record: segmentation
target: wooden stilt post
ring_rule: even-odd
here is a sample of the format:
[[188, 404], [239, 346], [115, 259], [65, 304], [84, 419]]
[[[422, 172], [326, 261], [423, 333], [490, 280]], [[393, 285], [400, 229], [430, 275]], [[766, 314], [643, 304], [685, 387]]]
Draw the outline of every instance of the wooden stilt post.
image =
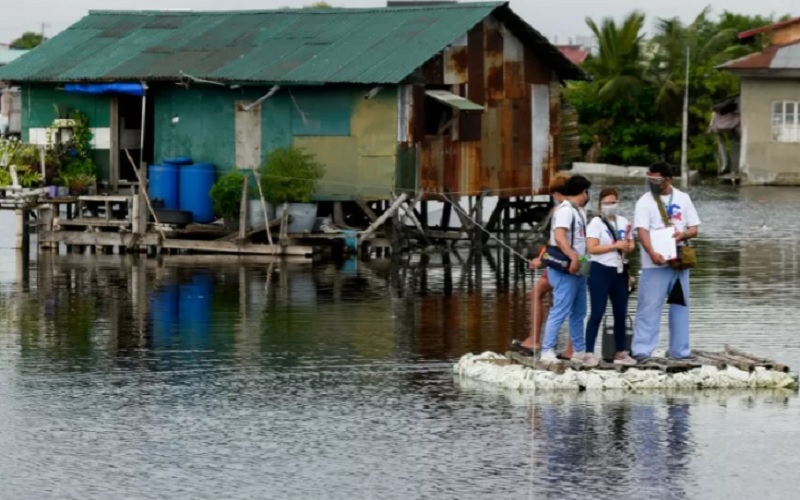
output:
[[28, 225], [29, 219], [29, 211], [26, 209], [18, 209], [15, 211], [16, 219], [16, 229], [15, 248], [22, 251], [27, 252], [29, 248], [29, 229]]
[[379, 228], [396, 213], [402, 204], [408, 199], [408, 193], [404, 193], [399, 196], [385, 212], [362, 233], [359, 236], [358, 243], [359, 247]]

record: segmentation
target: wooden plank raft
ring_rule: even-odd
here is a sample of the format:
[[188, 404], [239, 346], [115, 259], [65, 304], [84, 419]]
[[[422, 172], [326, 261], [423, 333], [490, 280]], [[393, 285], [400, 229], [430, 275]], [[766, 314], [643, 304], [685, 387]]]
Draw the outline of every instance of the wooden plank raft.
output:
[[655, 357], [631, 367], [617, 365], [603, 361], [597, 366], [591, 368], [581, 364], [563, 360], [551, 363], [541, 361], [514, 351], [507, 352], [506, 356], [511, 363], [523, 365], [534, 369], [562, 374], [569, 368], [576, 371], [597, 370], [613, 370], [621, 373], [630, 368], [634, 368], [642, 370], [658, 370], [664, 373], [671, 374], [685, 372], [705, 366], [713, 366], [719, 369], [724, 369], [730, 366], [746, 372], [754, 372], [758, 367], [787, 373], [791, 370], [787, 365], [753, 355], [726, 345], [723, 352], [713, 352], [701, 350], [692, 350], [693, 359], [676, 359]]

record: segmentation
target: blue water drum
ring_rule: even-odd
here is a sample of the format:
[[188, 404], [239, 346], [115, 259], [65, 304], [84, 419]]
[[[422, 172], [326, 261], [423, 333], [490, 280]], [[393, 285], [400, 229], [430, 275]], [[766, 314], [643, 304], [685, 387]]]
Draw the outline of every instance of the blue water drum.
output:
[[179, 290], [179, 321], [180, 343], [182, 348], [194, 350], [205, 349], [208, 345], [211, 328], [211, 306], [213, 290], [213, 275], [207, 272], [200, 272], [193, 275], [191, 281], [180, 285]]
[[163, 160], [163, 163], [167, 165], [173, 165], [179, 167], [192, 164], [193, 162], [191, 158], [181, 156], [179, 157], [168, 159]]
[[169, 284], [153, 292], [150, 297], [151, 325], [151, 344], [154, 349], [167, 349], [171, 348], [175, 336], [178, 332], [179, 310], [179, 289], [177, 284]]
[[155, 208], [164, 208], [174, 210], [179, 209], [179, 170], [177, 166], [164, 164], [166, 165], [150, 165], [148, 171], [148, 195]]
[[191, 212], [195, 223], [209, 223], [214, 221], [213, 203], [209, 193], [215, 181], [216, 173], [215, 165], [208, 163], [197, 163], [180, 167], [180, 187], [179, 191], [180, 205], [180, 210]]

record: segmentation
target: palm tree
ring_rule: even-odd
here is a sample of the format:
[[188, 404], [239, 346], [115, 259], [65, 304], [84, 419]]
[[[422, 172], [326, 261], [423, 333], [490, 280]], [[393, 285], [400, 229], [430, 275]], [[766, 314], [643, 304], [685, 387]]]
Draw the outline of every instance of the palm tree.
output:
[[617, 26], [616, 22], [610, 18], [604, 18], [599, 26], [590, 18], [586, 18], [586, 23], [591, 30], [598, 44], [598, 54], [589, 58], [586, 62], [586, 68], [593, 77], [597, 87], [598, 96], [603, 99], [612, 99], [624, 97], [641, 86], [644, 78], [644, 68], [642, 54], [643, 29], [646, 15], [638, 11], [634, 11], [625, 18], [621, 26]]
[[698, 15], [690, 25], [684, 25], [679, 18], [657, 19], [655, 33], [652, 40], [656, 49], [649, 66], [650, 70], [648, 76], [658, 87], [657, 107], [668, 117], [681, 109], [681, 101], [686, 81], [686, 65], [688, 56], [691, 70], [690, 83], [701, 83], [719, 64], [741, 55], [748, 49], [736, 44], [736, 30], [731, 28], [718, 30], [715, 23], [707, 19], [712, 9], [708, 5]]

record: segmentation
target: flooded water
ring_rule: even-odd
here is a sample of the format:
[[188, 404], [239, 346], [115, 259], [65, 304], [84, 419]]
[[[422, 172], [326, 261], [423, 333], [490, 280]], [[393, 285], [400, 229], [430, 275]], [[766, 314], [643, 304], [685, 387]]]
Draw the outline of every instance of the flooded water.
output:
[[[452, 362], [467, 351], [504, 350], [510, 339], [529, 330], [527, 294], [531, 283], [519, 264], [493, 252], [477, 269], [459, 264], [467, 255], [411, 259], [393, 267], [389, 262], [312, 265], [187, 256], [150, 260], [119, 256], [34, 256], [27, 265], [10, 250], [0, 252], [0, 499], [133, 498], [210, 499], [223, 498], [440, 499], [579, 498], [640, 499], [792, 498], [800, 486], [800, 403], [794, 393], [764, 392], [521, 394], [453, 379]], [[714, 350], [729, 343], [800, 367], [800, 217], [800, 189], [693, 189], [703, 222], [699, 256], [703, 266], [692, 274], [692, 333], [694, 345]], [[623, 208], [632, 211], [634, 191], [628, 191]]]

